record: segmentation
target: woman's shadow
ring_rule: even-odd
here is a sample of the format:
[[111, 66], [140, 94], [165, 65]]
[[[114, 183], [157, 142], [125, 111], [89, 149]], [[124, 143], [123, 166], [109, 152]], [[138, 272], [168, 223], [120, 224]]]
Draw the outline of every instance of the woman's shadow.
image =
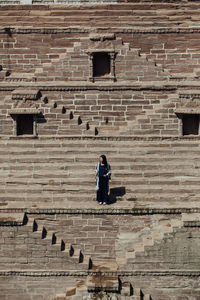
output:
[[126, 193], [126, 188], [124, 187], [116, 187], [114, 188], [110, 188], [109, 200], [109, 204], [111, 204], [116, 203], [119, 198], [120, 201], [120, 198], [124, 196]]

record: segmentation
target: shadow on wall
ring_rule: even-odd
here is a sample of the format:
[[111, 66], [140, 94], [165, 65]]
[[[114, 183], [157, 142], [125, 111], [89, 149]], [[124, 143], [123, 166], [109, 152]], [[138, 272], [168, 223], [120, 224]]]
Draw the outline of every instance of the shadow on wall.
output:
[[46, 123], [47, 122], [44, 115], [41, 113], [40, 113], [37, 118], [37, 123]]
[[109, 200], [109, 204], [111, 204], [115, 203], [115, 202], [126, 194], [126, 190], [125, 187], [114, 187], [116, 188], [112, 188], [110, 189]]

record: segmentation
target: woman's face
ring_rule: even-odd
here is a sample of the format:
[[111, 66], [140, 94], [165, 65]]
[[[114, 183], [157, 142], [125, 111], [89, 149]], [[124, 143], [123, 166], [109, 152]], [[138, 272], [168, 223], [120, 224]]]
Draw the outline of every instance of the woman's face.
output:
[[103, 159], [100, 155], [99, 160], [100, 161], [98, 162], [103, 163]]

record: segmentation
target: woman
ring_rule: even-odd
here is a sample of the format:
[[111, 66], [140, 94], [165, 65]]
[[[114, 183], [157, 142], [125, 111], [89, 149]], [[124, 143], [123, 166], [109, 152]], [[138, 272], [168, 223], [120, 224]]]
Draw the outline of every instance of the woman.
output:
[[96, 184], [97, 196], [97, 200], [101, 206], [101, 204], [105, 204], [104, 205], [108, 204], [108, 194], [109, 180], [111, 177], [111, 170], [110, 166], [107, 162], [106, 156], [105, 155], [102, 155], [99, 157], [99, 161], [96, 168], [95, 178]]

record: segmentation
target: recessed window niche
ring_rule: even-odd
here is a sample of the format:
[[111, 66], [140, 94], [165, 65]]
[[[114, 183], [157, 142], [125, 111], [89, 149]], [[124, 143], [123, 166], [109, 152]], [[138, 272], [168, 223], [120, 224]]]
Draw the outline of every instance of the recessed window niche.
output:
[[89, 79], [94, 82], [95, 81], [111, 80], [115, 81], [116, 80], [115, 73], [115, 57], [116, 53], [113, 51], [107, 51], [109, 50], [102, 51], [98, 51], [97, 50], [89, 52], [90, 58], [90, 77]]
[[11, 117], [13, 118], [15, 127], [14, 128], [14, 135], [17, 136], [33, 136], [33, 137], [37, 136], [37, 116], [41, 115], [40, 114], [40, 112], [35, 109], [30, 110], [32, 109], [26, 111], [22, 109], [14, 109], [10, 111], [10, 112]]
[[184, 136], [187, 135], [198, 135], [199, 133], [199, 123], [200, 117], [199, 119], [199, 114], [184, 114], [182, 117], [182, 132]]
[[93, 58], [93, 77], [98, 77], [105, 76], [109, 74], [110, 74], [111, 69], [110, 66], [110, 55], [107, 53], [103, 53], [99, 52], [101, 53], [94, 53]]
[[17, 136], [22, 135], [33, 135], [34, 133], [34, 124], [33, 126], [34, 120], [33, 115], [29, 114], [24, 114], [22, 115], [18, 115], [16, 119], [17, 132]]

